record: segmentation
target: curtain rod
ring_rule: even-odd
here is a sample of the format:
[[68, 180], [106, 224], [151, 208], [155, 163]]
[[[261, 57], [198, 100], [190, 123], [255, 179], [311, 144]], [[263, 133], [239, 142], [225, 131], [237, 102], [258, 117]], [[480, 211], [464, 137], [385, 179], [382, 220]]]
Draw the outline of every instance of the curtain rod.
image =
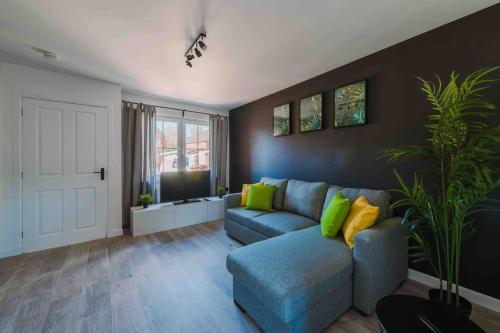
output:
[[[157, 105], [151, 105], [154, 106], [156, 108], [161, 108], [173, 110], [182, 112], [182, 116], [184, 117], [184, 112], [209, 115], [214, 115], [222, 117], [230, 117], [228, 116], [216, 113], [210, 113], [198, 111], [194, 111], [186, 109], [182, 109], [170, 107], [163, 106]], [[144, 103], [133, 102], [122, 100], [122, 103], [127, 103], [139, 105]]]

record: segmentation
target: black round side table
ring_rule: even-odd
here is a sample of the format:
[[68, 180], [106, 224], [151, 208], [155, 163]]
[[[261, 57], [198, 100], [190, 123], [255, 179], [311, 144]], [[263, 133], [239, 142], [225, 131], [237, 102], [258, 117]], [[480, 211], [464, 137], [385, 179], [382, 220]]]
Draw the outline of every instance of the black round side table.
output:
[[376, 312], [379, 322], [381, 332], [396, 333], [409, 332], [413, 333], [422, 332], [428, 333], [435, 332], [443, 333], [454, 332], [484, 332], [481, 328], [470, 320], [465, 318], [455, 319], [444, 318], [432, 314], [430, 301], [419, 297], [407, 295], [391, 295], [382, 299], [377, 303]]

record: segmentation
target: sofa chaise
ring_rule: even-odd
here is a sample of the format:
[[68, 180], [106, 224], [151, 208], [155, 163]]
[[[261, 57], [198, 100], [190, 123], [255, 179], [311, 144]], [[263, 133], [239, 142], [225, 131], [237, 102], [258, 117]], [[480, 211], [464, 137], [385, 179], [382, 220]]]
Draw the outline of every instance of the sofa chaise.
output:
[[[272, 212], [250, 210], [240, 207], [241, 193], [225, 195], [225, 229], [228, 235], [247, 245], [231, 252], [227, 257], [227, 268], [233, 277], [233, 297], [236, 305], [249, 314], [265, 332], [319, 332], [328, 326], [344, 312], [353, 306], [366, 314], [372, 313], [378, 300], [391, 293], [406, 279], [408, 269], [407, 228], [401, 224], [401, 218], [393, 217], [389, 206], [390, 196], [386, 191], [362, 189], [345, 188], [320, 182], [313, 183], [296, 180], [276, 179], [265, 177], [260, 181], [276, 187]], [[364, 194], [371, 204], [380, 207], [380, 214], [374, 226], [355, 235], [353, 250], [347, 246], [341, 234], [334, 239], [327, 239], [322, 236], [319, 222], [322, 214], [331, 199], [339, 191], [352, 201]]]

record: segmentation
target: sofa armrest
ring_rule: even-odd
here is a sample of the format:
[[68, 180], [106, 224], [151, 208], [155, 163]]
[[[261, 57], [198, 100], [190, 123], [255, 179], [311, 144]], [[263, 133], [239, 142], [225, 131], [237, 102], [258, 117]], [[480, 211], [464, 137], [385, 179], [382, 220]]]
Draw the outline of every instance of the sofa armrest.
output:
[[241, 201], [241, 192], [239, 193], [226, 194], [224, 197], [224, 211], [226, 211], [228, 209], [233, 208], [240, 207]]
[[401, 225], [401, 217], [394, 217], [380, 222], [371, 228], [365, 230], [355, 235], [354, 240], [354, 251], [353, 255], [354, 263], [353, 290], [353, 305], [366, 314], [371, 314], [375, 309], [377, 302], [382, 298], [390, 294], [407, 278], [408, 268], [408, 230], [406, 226]]

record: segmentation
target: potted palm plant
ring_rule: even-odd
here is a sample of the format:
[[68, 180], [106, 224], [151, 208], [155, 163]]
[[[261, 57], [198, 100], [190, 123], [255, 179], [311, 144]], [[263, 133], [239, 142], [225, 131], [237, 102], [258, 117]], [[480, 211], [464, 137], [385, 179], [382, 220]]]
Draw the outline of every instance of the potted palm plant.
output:
[[448, 315], [469, 317], [471, 310], [471, 304], [460, 296], [459, 282], [462, 241], [474, 232], [475, 214], [484, 211], [498, 211], [496, 204], [499, 200], [491, 199], [491, 192], [500, 185], [498, 162], [500, 158], [500, 121], [494, 105], [478, 94], [489, 87], [494, 80], [490, 75], [500, 67], [496, 66], [475, 71], [460, 81], [458, 73], [452, 72], [448, 83], [444, 85], [438, 75], [435, 83], [420, 78], [423, 90], [433, 110], [426, 126], [428, 136], [426, 144], [401, 147], [386, 150], [380, 155], [391, 161], [405, 160], [419, 158], [427, 161], [430, 166], [424, 170], [416, 171], [412, 184], [408, 183], [394, 170], [401, 189], [396, 190], [402, 197], [394, 203], [392, 207], [405, 207], [405, 212], [402, 223], [409, 226], [411, 243], [410, 252], [413, 262], [427, 261], [440, 282], [440, 288], [429, 291], [430, 301]]
[[146, 194], [140, 194], [138, 198], [138, 201], [139, 205], [142, 205], [144, 209], [148, 208], [149, 204], [153, 203], [153, 198], [152, 194], [148, 193], [144, 193]]
[[227, 188], [226, 188], [222, 186], [218, 186], [216, 190], [216, 192], [219, 198], [222, 198], [227, 192]]

